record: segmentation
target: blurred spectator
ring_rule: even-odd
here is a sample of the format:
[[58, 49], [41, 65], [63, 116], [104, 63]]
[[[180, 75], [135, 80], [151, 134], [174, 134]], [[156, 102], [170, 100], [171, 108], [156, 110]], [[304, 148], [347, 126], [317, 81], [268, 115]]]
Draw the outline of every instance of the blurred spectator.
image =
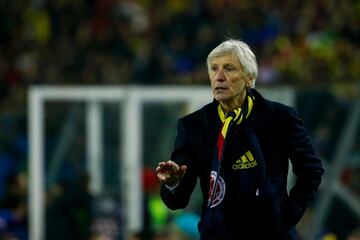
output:
[[146, 239], [159, 238], [162, 236], [167, 236], [167, 230], [171, 217], [170, 211], [168, 210], [162, 202], [160, 196], [160, 185], [152, 168], [144, 167], [142, 176], [143, 178], [144, 205], [144, 227], [142, 235], [142, 239]]
[[348, 236], [346, 240], [360, 240], [360, 228], [356, 228], [358, 229], [354, 229]]
[[360, 197], [360, 164], [354, 166], [350, 166], [344, 169], [341, 180], [343, 184], [349, 188], [356, 196]]
[[94, 211], [94, 215], [92, 220], [91, 229], [91, 239], [108, 240], [115, 240], [120, 238], [122, 233], [121, 228], [122, 224], [121, 223], [121, 217], [120, 207], [118, 202], [115, 197], [102, 196], [104, 197], [99, 197], [95, 203]]
[[0, 234], [0, 239], [5, 240], [19, 240], [17, 237], [12, 234], [8, 233], [3, 233], [5, 234]]
[[46, 230], [46, 239], [58, 240], [56, 239], [65, 239], [69, 240], [76, 239], [87, 239], [90, 237], [92, 218], [92, 208], [93, 204], [92, 197], [88, 189], [88, 176], [83, 173], [79, 173], [74, 183], [64, 183], [53, 186], [52, 190], [48, 196], [46, 216], [47, 227]]
[[333, 233], [325, 233], [327, 234], [323, 234], [325, 235], [321, 237], [321, 240], [338, 240], [337, 236]]
[[[348, 1], [338, 4], [333, 1], [301, 1], [276, 3], [272, 1], [258, 3], [249, 1], [208, 1], [193, 3], [186, 1], [172, 1], [166, 4], [143, 1], [45, 1], [41, 4], [33, 4], [27, 1], [18, 0], [2, 2], [0, 43], [1, 55], [0, 78], [10, 85], [18, 84], [22, 86], [39, 83], [59, 84], [64, 83], [128, 83], [132, 81], [143, 83], [178, 83], [190, 78], [192, 82], [199, 82], [190, 75], [202, 69], [204, 56], [219, 40], [226, 36], [242, 38], [251, 44], [259, 57], [259, 65], [263, 70], [258, 83], [266, 85], [283, 84], [315, 84], [332, 83], [342, 81], [353, 82], [359, 79], [359, 48], [357, 44], [359, 38], [358, 24], [360, 8], [356, 2]], [[91, 74], [84, 75], [87, 70], [93, 69]]]
[[27, 228], [27, 186], [26, 177], [23, 173], [20, 173], [9, 176], [7, 181], [5, 194], [0, 204], [0, 239], [9, 239], [26, 240], [28, 239]]
[[174, 226], [174, 232], [173, 234], [177, 236], [177, 237], [173, 239], [182, 240], [194, 240], [199, 239], [200, 236], [198, 230], [198, 224], [200, 220], [200, 216], [194, 213], [188, 212], [184, 212], [176, 215], [173, 222]]

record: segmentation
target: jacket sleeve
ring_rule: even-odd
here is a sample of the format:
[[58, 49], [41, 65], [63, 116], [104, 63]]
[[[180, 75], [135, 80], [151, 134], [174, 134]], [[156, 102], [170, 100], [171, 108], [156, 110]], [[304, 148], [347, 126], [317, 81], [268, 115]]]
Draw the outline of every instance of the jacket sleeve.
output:
[[290, 191], [287, 213], [286, 212], [287, 218], [290, 224], [294, 225], [298, 222], [313, 199], [321, 181], [321, 178], [324, 172], [321, 161], [316, 155], [307, 132], [301, 120], [293, 108], [291, 108], [289, 118], [288, 132], [289, 134], [287, 140], [290, 160], [292, 164], [294, 174], [297, 176], [295, 185], [293, 187]]
[[167, 207], [173, 210], [184, 208], [187, 206], [188, 202], [196, 184], [197, 177], [195, 169], [194, 155], [194, 151], [192, 149], [191, 138], [189, 132], [185, 130], [184, 125], [182, 120], [179, 120], [177, 128], [177, 133], [174, 150], [171, 156], [171, 160], [175, 162], [180, 166], [185, 164], [187, 167], [186, 173], [179, 183], [174, 189], [170, 189], [163, 184], [161, 187], [160, 194], [163, 201]]

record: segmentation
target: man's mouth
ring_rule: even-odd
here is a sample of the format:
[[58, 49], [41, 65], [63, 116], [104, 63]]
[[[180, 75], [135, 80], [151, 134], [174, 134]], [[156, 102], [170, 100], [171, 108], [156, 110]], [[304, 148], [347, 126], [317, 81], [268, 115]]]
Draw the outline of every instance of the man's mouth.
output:
[[215, 90], [226, 90], [228, 88], [224, 87], [215, 87]]

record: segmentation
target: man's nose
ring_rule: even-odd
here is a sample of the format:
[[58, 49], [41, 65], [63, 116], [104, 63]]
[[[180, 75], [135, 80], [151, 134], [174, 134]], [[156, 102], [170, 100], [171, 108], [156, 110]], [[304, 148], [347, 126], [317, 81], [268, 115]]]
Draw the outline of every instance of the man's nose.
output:
[[215, 75], [215, 80], [218, 81], [225, 81], [225, 77], [224, 70], [225, 69], [219, 68]]

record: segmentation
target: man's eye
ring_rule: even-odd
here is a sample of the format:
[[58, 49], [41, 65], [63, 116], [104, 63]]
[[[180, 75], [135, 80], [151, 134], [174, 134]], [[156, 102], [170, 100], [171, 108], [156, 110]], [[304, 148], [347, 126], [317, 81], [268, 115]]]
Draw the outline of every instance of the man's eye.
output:
[[216, 71], [217, 69], [218, 68], [214, 66], [212, 67], [211, 68], [212, 71]]
[[234, 70], [236, 70], [232, 67], [227, 67], [226, 66], [225, 71], [230, 72]]

